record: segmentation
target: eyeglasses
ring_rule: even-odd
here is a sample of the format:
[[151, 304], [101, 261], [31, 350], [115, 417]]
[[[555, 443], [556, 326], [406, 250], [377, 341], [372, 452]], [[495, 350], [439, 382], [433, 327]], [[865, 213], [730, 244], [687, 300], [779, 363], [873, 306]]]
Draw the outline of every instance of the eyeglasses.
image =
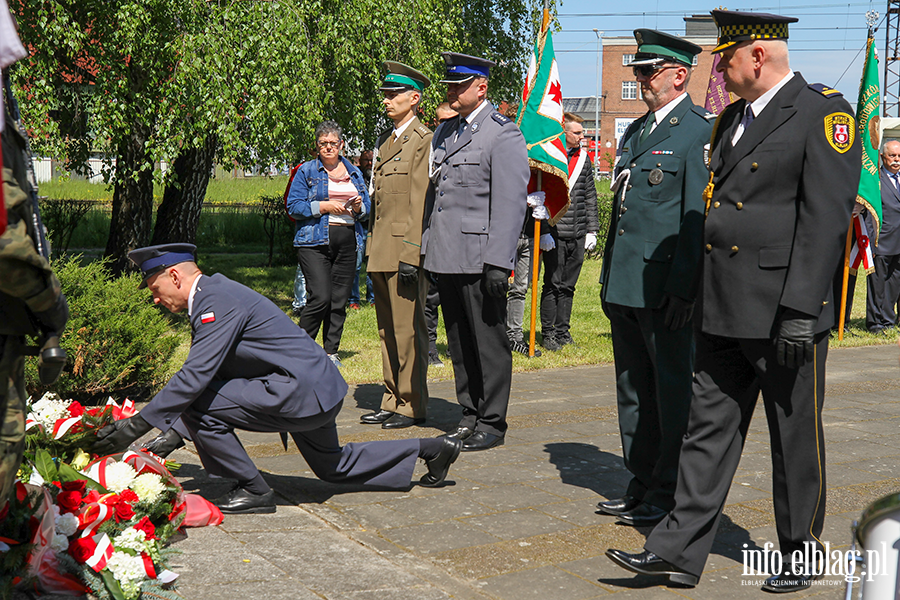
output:
[[336, 148], [341, 145], [342, 141], [318, 141], [317, 143], [320, 147], [325, 148]]
[[647, 78], [652, 77], [656, 72], [672, 68], [679, 68], [674, 65], [665, 66], [647, 65], [633, 66], [633, 73], [635, 77], [641, 76]]

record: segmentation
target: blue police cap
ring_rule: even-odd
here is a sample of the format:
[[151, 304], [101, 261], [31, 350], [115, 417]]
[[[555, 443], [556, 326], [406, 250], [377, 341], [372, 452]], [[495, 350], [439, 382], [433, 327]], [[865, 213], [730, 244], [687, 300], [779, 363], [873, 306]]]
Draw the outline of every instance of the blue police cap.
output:
[[448, 52], [441, 53], [446, 65], [446, 75], [444, 79], [440, 80], [441, 83], [461, 83], [469, 80], [475, 77], [483, 77], [488, 78], [490, 67], [495, 66], [496, 62], [481, 58], [458, 53]]
[[128, 253], [128, 258], [141, 269], [143, 280], [138, 288], [146, 288], [148, 279], [157, 273], [177, 264], [185, 262], [196, 262], [196, 246], [188, 243], [170, 243], [136, 249]]

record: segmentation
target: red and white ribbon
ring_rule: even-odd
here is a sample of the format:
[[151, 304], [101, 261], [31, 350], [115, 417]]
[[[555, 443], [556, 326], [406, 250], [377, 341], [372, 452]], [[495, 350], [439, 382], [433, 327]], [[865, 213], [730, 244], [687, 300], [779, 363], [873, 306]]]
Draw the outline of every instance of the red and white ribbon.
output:
[[99, 573], [106, 565], [114, 550], [112, 543], [107, 534], [103, 533], [93, 538], [97, 544], [93, 553], [85, 562], [85, 563]]
[[58, 440], [66, 434], [72, 426], [81, 422], [81, 415], [76, 417], [70, 417], [56, 420], [53, 430], [53, 437]]
[[81, 537], [92, 537], [100, 526], [112, 516], [114, 510], [102, 503], [102, 501], [85, 505], [78, 514], [79, 528], [83, 529]]

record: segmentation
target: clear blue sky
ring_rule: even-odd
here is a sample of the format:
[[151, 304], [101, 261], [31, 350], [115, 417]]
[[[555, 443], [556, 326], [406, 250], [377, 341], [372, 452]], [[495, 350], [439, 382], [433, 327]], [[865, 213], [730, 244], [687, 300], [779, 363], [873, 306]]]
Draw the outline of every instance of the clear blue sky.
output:
[[[732, 10], [747, 10], [780, 14], [800, 18], [799, 23], [791, 24], [789, 44], [792, 70], [801, 72], [807, 81], [823, 83], [838, 88], [855, 105], [863, 63], [866, 34], [866, 11], [877, 10], [879, 28], [875, 35], [879, 56], [884, 56], [886, 25], [885, 17], [887, 2], [872, 3], [852, 0], [843, 4], [805, 0], [788, 0], [782, 4], [763, 1], [726, 7]], [[593, 96], [596, 92], [597, 39], [592, 29], [596, 28], [609, 37], [630, 35], [634, 28], [644, 27], [657, 29], [678, 35], [684, 35], [684, 15], [705, 14], [721, 5], [688, 0], [683, 4], [662, 3], [657, 0], [632, 0], [625, 2], [598, 2], [594, 0], [563, 0], [558, 11], [562, 30], [554, 35], [554, 45], [560, 70], [563, 94], [567, 97]], [[879, 67], [883, 77], [883, 62]]]

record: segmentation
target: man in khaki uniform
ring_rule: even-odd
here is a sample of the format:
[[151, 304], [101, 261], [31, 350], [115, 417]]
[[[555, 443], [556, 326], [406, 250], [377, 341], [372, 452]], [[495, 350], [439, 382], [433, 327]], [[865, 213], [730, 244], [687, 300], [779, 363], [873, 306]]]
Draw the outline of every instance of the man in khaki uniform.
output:
[[386, 61], [387, 72], [382, 88], [386, 113], [393, 120], [394, 128], [379, 136], [372, 183], [372, 206], [367, 246], [368, 266], [374, 288], [376, 314], [381, 342], [385, 390], [380, 411], [361, 416], [362, 423], [379, 424], [385, 429], [404, 428], [424, 422], [428, 397], [426, 380], [428, 363], [428, 340], [424, 309], [428, 283], [421, 265], [421, 242], [426, 191], [429, 183], [428, 168], [432, 132], [414, 116], [424, 90], [430, 83], [429, 79], [417, 70], [400, 63]]

